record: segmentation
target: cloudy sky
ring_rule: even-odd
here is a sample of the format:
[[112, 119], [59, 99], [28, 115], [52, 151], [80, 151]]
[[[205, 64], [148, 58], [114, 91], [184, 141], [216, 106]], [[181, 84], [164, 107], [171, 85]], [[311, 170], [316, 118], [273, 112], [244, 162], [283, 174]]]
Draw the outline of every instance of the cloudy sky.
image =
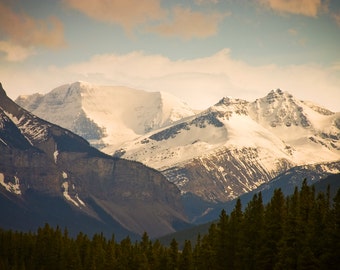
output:
[[45, 93], [60, 85], [81, 80], [100, 85], [123, 85], [150, 91], [166, 91], [178, 96], [195, 108], [205, 108], [215, 103], [224, 96], [243, 98], [251, 101], [265, 95], [272, 89], [280, 88], [302, 99], [314, 101], [335, 111], [340, 111], [340, 0], [334, 0], [168, 0], [0, 0], [0, 80], [10, 97], [15, 98], [20, 94], [27, 94], [36, 92]]

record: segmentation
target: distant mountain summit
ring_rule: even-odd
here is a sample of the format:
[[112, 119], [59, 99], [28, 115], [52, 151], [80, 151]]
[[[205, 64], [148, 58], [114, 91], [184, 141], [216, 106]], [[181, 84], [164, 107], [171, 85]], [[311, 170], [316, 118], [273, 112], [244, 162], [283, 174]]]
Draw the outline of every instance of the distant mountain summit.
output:
[[[1, 205], [0, 214], [0, 226], [4, 228], [26, 230], [33, 230], [47, 222], [53, 225], [67, 227], [69, 231], [75, 234], [81, 231], [92, 234], [103, 231], [108, 235], [114, 234], [119, 238], [141, 234], [146, 231], [153, 237], [166, 234], [174, 231], [187, 223], [187, 219], [180, 201], [180, 193], [177, 187], [171, 183], [160, 173], [137, 162], [119, 159], [109, 156], [90, 146], [86, 140], [68, 130], [41, 119], [25, 110], [9, 99], [0, 84], [0, 201]], [[78, 89], [68, 91], [68, 98], [77, 95]]]
[[290, 94], [277, 89], [270, 92], [266, 97], [250, 102], [239, 99], [223, 98], [215, 105], [197, 115], [185, 119], [161, 130], [151, 132], [134, 141], [127, 143], [115, 153], [131, 160], [138, 160], [161, 171], [185, 193], [192, 193], [208, 201], [227, 201], [247, 192], [268, 181], [292, 167], [300, 165], [336, 161], [340, 161], [340, 113], [335, 113], [308, 102], [303, 102], [296, 99]]
[[186, 104], [175, 97], [163, 92], [148, 92], [120, 86], [100, 86], [94, 85], [84, 82], [77, 82], [61, 86], [53, 90], [45, 95], [37, 94], [26, 96], [20, 96], [16, 99], [16, 103], [38, 116], [44, 119], [68, 129], [87, 139], [90, 143], [98, 148], [108, 147], [110, 149], [114, 149], [127, 140], [131, 140], [146, 133], [151, 131], [173, 123], [188, 116], [194, 115], [194, 111]]

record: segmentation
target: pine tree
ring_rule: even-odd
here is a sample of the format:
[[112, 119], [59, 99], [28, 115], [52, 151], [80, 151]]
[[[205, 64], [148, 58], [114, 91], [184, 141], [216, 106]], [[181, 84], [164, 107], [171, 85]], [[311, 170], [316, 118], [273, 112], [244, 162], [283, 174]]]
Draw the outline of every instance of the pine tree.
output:
[[194, 263], [198, 270], [213, 269], [216, 265], [216, 247], [217, 231], [217, 227], [215, 223], [213, 223], [210, 227], [207, 235], [204, 235], [200, 241], [200, 244], [198, 250], [196, 247], [195, 254], [196, 258], [199, 260]]
[[264, 217], [263, 243], [262, 247], [259, 251], [258, 262], [258, 267], [261, 269], [273, 269], [277, 262], [278, 244], [280, 243], [283, 233], [283, 225], [286, 218], [286, 213], [287, 211], [285, 203], [285, 199], [281, 189], [276, 189], [271, 200], [265, 208]]
[[242, 251], [240, 248], [241, 243], [240, 240], [243, 220], [243, 216], [241, 200], [238, 197], [234, 208], [230, 215], [230, 219], [228, 229], [228, 235], [227, 248], [226, 257], [227, 255], [226, 264], [226, 269], [240, 269], [241, 263], [240, 256], [242, 255]]
[[192, 270], [194, 265], [193, 261], [193, 257], [192, 248], [190, 240], [185, 240], [183, 250], [180, 257], [179, 268], [181, 270]]
[[335, 197], [333, 202], [333, 206], [330, 214], [330, 218], [332, 226], [330, 232], [330, 233], [332, 237], [330, 255], [328, 256], [328, 260], [326, 265], [327, 269], [338, 269], [338, 268], [340, 264], [340, 256], [339, 258], [340, 250], [340, 189], [339, 189]]
[[170, 262], [169, 269], [176, 270], [174, 269], [178, 269], [179, 261], [179, 255], [178, 246], [178, 242], [173, 238], [170, 244], [169, 254]]
[[229, 242], [228, 228], [229, 218], [224, 209], [223, 209], [219, 217], [219, 221], [217, 223], [216, 247], [216, 256], [215, 260], [216, 266], [215, 264], [216, 269], [224, 269], [226, 266], [228, 262], [229, 256], [227, 255], [228, 251], [228, 240]]
[[261, 248], [261, 244], [263, 243], [263, 228], [264, 208], [262, 200], [262, 196], [260, 192], [259, 194], [254, 195], [252, 200], [248, 204], [244, 212], [244, 216], [242, 228], [241, 239], [241, 246], [242, 252], [241, 263], [243, 269], [257, 269], [258, 267], [257, 263], [258, 259], [258, 252]]
[[125, 237], [127, 238], [123, 239], [117, 247], [116, 251], [117, 263], [116, 265], [117, 269], [123, 269], [121, 270], [129, 269], [133, 269], [133, 267], [132, 267], [134, 262], [133, 253], [133, 249], [130, 237]]
[[297, 269], [297, 264], [300, 245], [299, 240], [299, 233], [298, 229], [299, 223], [299, 195], [298, 188], [296, 187], [292, 196], [286, 199], [287, 211], [287, 215], [286, 219], [284, 223], [283, 231], [283, 235], [279, 244], [278, 256], [278, 260], [275, 266], [275, 269]]

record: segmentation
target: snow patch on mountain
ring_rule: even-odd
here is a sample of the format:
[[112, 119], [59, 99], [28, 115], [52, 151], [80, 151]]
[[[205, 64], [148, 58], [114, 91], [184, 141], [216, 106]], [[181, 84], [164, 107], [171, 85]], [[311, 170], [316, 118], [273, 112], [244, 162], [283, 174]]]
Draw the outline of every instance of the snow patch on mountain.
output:
[[20, 182], [19, 178], [16, 176], [14, 176], [14, 183], [10, 182], [6, 183], [5, 180], [5, 175], [2, 173], [0, 173], [0, 185], [2, 185], [8, 191], [17, 195], [21, 195]]
[[[77, 193], [74, 195], [75, 199], [72, 198], [69, 194], [69, 183], [66, 181], [62, 183], [63, 193], [64, 198], [69, 201], [73, 204], [78, 207], [85, 206], [85, 204], [79, 197]], [[76, 188], [74, 187], [76, 186], [72, 185], [73, 190]]]
[[21, 130], [22, 134], [24, 134], [25, 138], [29, 141], [31, 145], [33, 145], [32, 141], [36, 141], [36, 142], [45, 140], [47, 138], [48, 132], [48, 125], [46, 124], [42, 124], [36, 121], [34, 116], [32, 115], [28, 115], [31, 117], [25, 117], [24, 114], [18, 119], [18, 118], [10, 113], [5, 111], [5, 113], [14, 124]]

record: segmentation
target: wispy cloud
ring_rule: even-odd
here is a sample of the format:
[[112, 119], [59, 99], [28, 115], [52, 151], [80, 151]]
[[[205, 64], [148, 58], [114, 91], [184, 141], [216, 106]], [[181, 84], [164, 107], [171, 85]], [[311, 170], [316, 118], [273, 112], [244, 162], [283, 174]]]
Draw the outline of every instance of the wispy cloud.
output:
[[224, 17], [229, 15], [229, 13], [222, 14], [217, 12], [207, 14], [202, 12], [194, 11], [188, 8], [184, 8], [180, 6], [173, 7], [172, 18], [165, 22], [156, 26], [148, 28], [149, 30], [157, 33], [163, 36], [169, 36], [180, 37], [184, 39], [199, 38], [203, 38], [208, 37], [214, 35], [218, 32], [218, 24], [222, 21]]
[[96, 20], [117, 24], [122, 26], [127, 32], [131, 32], [136, 27], [150, 21], [160, 20], [166, 15], [166, 11], [160, 6], [160, 0], [111, 0], [113, 1], [105, 0], [64, 0], [64, 3], [68, 6], [79, 11]]
[[302, 46], [305, 46], [307, 42], [306, 38], [300, 36], [300, 34], [298, 30], [293, 28], [289, 28], [291, 29], [288, 29], [288, 33], [293, 37], [295, 38], [297, 43]]
[[288, 31], [289, 34], [293, 36], [297, 36], [298, 35], [298, 31], [296, 29], [292, 28], [291, 27]]
[[315, 17], [321, 12], [327, 9], [327, 3], [323, 3], [322, 0], [255, 0], [257, 1], [264, 6], [277, 12], [281, 13], [285, 13], [298, 14], [306, 16]]
[[338, 13], [334, 13], [333, 12], [332, 17], [338, 26], [340, 27], [340, 12]]
[[[180, 37], [185, 39], [198, 38], [204, 38], [215, 34], [218, 30], [218, 25], [228, 13], [223, 13], [215, 12], [205, 13], [178, 6], [166, 9], [161, 6], [160, 0], [123, 0], [125, 1], [115, 0], [111, 1], [105, 0], [63, 0], [66, 5], [83, 13], [89, 17], [99, 21], [102, 21], [119, 25], [124, 28], [127, 33], [131, 34], [134, 29], [138, 28], [164, 36]], [[213, 0], [212, 2], [217, 2]]]
[[19, 62], [24, 60], [31, 55], [35, 54], [34, 53], [34, 49], [25, 47], [6, 41], [0, 41], [0, 52], [6, 53], [5, 54], [5, 59], [10, 62]]
[[219, 3], [219, 0], [195, 0], [195, 2], [197, 5], [210, 4], [215, 4]]
[[[65, 45], [63, 26], [60, 20], [54, 17], [51, 17], [46, 20], [38, 20], [33, 18], [22, 12], [20, 13], [16, 13], [9, 7], [2, 3], [0, 3], [0, 20], [1, 46], [0, 51], [5, 52], [7, 55], [6, 59], [10, 61], [16, 61], [24, 59], [33, 53], [33, 47], [59, 48]], [[8, 47], [12, 45], [12, 48]]]

